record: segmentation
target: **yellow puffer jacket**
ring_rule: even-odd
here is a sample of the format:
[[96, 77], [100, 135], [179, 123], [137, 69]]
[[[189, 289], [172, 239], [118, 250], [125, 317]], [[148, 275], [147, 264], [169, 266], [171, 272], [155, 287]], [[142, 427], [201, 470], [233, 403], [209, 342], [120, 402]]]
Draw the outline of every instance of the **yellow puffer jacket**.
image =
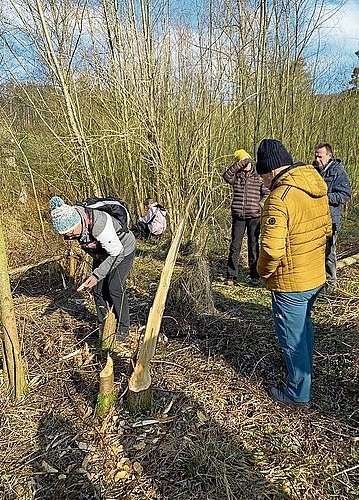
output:
[[313, 289], [323, 284], [326, 280], [325, 265], [325, 244], [332, 231], [332, 222], [329, 209], [326, 183], [314, 168], [310, 165], [299, 165], [284, 171], [275, 179], [270, 194], [265, 203], [261, 218], [261, 232], [260, 253], [257, 268], [259, 275], [265, 279], [267, 288], [272, 291], [285, 292], [299, 292]]

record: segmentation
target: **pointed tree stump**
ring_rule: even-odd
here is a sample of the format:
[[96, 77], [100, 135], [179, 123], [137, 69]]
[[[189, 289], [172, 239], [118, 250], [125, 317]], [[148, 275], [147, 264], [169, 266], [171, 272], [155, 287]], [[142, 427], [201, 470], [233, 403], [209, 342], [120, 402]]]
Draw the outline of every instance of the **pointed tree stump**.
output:
[[111, 306], [111, 309], [108, 309], [105, 319], [100, 328], [100, 336], [99, 340], [101, 349], [106, 351], [110, 351], [114, 349], [116, 340], [116, 326], [117, 324], [116, 319]]
[[144, 413], [151, 409], [152, 401], [151, 378], [150, 373], [150, 362], [155, 353], [157, 341], [171, 279], [179, 248], [185, 225], [186, 218], [184, 218], [179, 226], [167, 255], [164, 267], [162, 271], [160, 281], [153, 304], [150, 310], [143, 342], [139, 354], [134, 370], [129, 382], [129, 388], [126, 403], [128, 410], [132, 413]]

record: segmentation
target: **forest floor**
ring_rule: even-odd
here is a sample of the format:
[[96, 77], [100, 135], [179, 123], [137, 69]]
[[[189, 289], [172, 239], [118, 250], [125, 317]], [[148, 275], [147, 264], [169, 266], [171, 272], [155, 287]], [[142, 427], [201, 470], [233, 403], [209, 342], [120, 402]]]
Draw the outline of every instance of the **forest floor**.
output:
[[[314, 358], [313, 401], [310, 409], [284, 407], [268, 398], [268, 387], [284, 384], [286, 371], [274, 332], [269, 293], [263, 286], [251, 287], [247, 280], [244, 266], [237, 286], [227, 287], [222, 283], [227, 249], [214, 253], [209, 263], [211, 293], [195, 294], [207, 279], [205, 268], [182, 254], [178, 260], [161, 328], [156, 354], [152, 364], [153, 408], [148, 415], [131, 415], [126, 411], [125, 400], [131, 361], [141, 340], [162, 269], [168, 245], [162, 242], [140, 244], [128, 284], [132, 329], [123, 352], [114, 356], [117, 399], [113, 411], [104, 419], [94, 416], [99, 374], [105, 363], [105, 356], [98, 348], [98, 333], [92, 299], [75, 291], [80, 277], [73, 283], [56, 263], [45, 263], [29, 270], [10, 274], [23, 356], [27, 366], [30, 392], [17, 403], [0, 390], [0, 500], [60, 500], [163, 499], [170, 500], [359, 499], [359, 267], [355, 265], [340, 270], [337, 288], [320, 295], [313, 310], [316, 340]], [[31, 228], [19, 229], [15, 219], [5, 225], [10, 270], [26, 264], [37, 263], [57, 253], [59, 241], [51, 233], [45, 244]], [[191, 274], [195, 285], [189, 285]]]

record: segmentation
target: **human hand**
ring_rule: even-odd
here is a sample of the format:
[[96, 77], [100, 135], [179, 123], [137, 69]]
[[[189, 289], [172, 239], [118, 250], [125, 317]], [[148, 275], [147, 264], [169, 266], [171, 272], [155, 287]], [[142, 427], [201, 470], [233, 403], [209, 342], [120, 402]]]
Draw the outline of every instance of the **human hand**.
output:
[[243, 158], [245, 159], [241, 160], [240, 164], [242, 167], [242, 168], [246, 167], [250, 164], [254, 164], [254, 160], [251, 158]]
[[90, 289], [94, 287], [98, 282], [97, 278], [95, 276], [91, 275], [87, 280], [80, 285], [77, 289], [78, 292], [83, 290], [86, 289]]

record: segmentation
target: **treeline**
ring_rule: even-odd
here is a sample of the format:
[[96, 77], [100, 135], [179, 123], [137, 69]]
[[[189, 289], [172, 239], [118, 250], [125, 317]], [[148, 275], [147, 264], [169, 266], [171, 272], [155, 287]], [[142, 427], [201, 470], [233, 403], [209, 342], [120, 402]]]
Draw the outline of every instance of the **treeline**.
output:
[[192, 234], [208, 234], [208, 226], [228, 200], [229, 193], [220, 176], [230, 162], [235, 149], [244, 148], [254, 155], [260, 140], [266, 136], [282, 140], [296, 160], [312, 162], [314, 144], [324, 140], [332, 143], [338, 156], [345, 162], [355, 189], [357, 185], [356, 155], [359, 145], [358, 129], [358, 90], [320, 95], [315, 84], [315, 64], [308, 54], [316, 51], [315, 39], [323, 20], [324, 0], [271, 0], [235, 2], [212, 0], [187, 5], [167, 0], [98, 0], [91, 2], [80, 0], [6, 0], [0, 19], [2, 46], [2, 83], [0, 87], [1, 126], [0, 130], [2, 197], [9, 201], [24, 188], [44, 202], [53, 194], [61, 194], [69, 201], [95, 194], [119, 195], [130, 202], [133, 212], [139, 211], [143, 199], [148, 196], [155, 197], [168, 208], [172, 226], [176, 226], [190, 198], [194, 197], [188, 226]]

